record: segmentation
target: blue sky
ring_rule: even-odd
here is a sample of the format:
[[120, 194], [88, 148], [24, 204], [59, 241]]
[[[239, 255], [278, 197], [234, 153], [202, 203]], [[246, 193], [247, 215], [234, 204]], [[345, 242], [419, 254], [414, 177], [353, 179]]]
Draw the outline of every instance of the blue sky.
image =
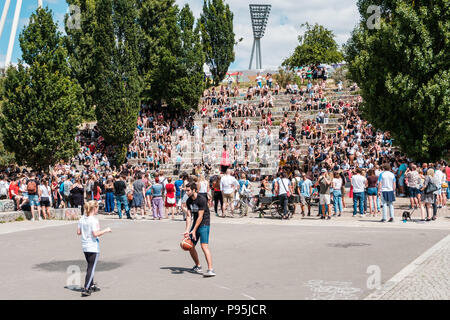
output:
[[[243, 38], [242, 42], [236, 47], [236, 61], [230, 66], [230, 70], [243, 70], [248, 68], [253, 39], [249, 10], [248, 5], [252, 3], [263, 4], [271, 4], [272, 8], [269, 18], [265, 36], [261, 41], [263, 68], [277, 68], [285, 58], [291, 54], [298, 43], [297, 37], [304, 31], [299, 27], [303, 22], [318, 23], [333, 31], [339, 45], [345, 43], [349, 37], [352, 30], [359, 20], [359, 16], [356, 5], [356, 0], [278, 0], [266, 1], [226, 0], [234, 14], [234, 31], [237, 38]], [[11, 62], [16, 63], [21, 56], [21, 52], [18, 39], [20, 33], [26, 25], [31, 14], [37, 7], [37, 0], [23, 0], [22, 8]], [[16, 4], [16, 0], [11, 0], [11, 3], [3, 33], [0, 39], [0, 67], [4, 64]], [[64, 15], [69, 10], [65, 0], [43, 0], [44, 6], [48, 6], [53, 11], [55, 20], [59, 21], [61, 31]], [[181, 6], [188, 2], [195, 17], [199, 17], [203, 4], [203, 0], [175, 0]], [[6, 0], [0, 0], [0, 15]]]

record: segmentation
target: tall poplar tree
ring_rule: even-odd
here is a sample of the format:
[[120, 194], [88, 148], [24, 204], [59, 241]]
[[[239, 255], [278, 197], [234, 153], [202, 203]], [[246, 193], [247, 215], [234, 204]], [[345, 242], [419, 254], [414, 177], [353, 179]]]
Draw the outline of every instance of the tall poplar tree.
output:
[[202, 42], [207, 64], [213, 77], [214, 84], [217, 86], [225, 77], [230, 65], [235, 59], [234, 47], [235, 43], [235, 35], [233, 29], [233, 14], [230, 9], [228, 4], [225, 4], [223, 0], [204, 0], [204, 4], [202, 13], [200, 17], [200, 28], [202, 36]]

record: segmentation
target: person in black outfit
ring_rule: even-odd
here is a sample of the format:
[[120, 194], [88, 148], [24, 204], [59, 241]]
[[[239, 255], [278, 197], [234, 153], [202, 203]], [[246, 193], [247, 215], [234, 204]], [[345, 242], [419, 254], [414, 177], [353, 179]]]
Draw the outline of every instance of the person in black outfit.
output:
[[72, 205], [76, 208], [79, 207], [81, 208], [81, 213], [83, 216], [84, 212], [84, 189], [81, 183], [81, 178], [77, 176], [75, 183], [72, 187], [70, 191], [70, 197]]

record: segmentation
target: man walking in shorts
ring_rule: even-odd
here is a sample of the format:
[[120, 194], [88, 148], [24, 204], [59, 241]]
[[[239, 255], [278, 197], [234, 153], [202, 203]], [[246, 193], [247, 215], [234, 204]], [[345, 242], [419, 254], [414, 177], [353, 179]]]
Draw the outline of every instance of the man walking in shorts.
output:
[[[211, 253], [208, 246], [210, 227], [210, 213], [207, 202], [207, 199], [198, 195], [197, 185], [195, 183], [191, 183], [186, 186], [186, 192], [189, 197], [187, 201], [187, 207], [186, 228], [184, 234], [184, 238], [190, 237], [194, 244], [194, 247], [189, 252], [196, 265], [192, 268], [192, 272], [201, 273], [202, 270], [195, 246], [200, 239], [200, 241], [202, 250], [205, 256], [208, 266], [207, 272], [203, 274], [206, 277], [212, 277], [216, 275], [213, 270]], [[190, 224], [192, 219], [192, 225]]]
[[227, 168], [226, 174], [221, 178], [220, 183], [220, 190], [221, 188], [223, 198], [224, 206], [223, 212], [226, 212], [229, 204], [231, 208], [231, 216], [235, 215], [234, 214], [234, 196], [235, 188], [239, 187], [239, 184], [237, 180], [232, 176], [231, 175], [231, 170]]

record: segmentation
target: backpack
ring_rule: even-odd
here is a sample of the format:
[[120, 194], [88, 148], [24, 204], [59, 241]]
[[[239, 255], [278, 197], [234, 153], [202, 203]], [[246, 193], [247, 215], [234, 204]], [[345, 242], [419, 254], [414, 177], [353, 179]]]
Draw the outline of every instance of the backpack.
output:
[[27, 191], [30, 195], [31, 192], [31, 194], [36, 193], [37, 189], [36, 186], [36, 182], [34, 180], [30, 180], [27, 184]]

